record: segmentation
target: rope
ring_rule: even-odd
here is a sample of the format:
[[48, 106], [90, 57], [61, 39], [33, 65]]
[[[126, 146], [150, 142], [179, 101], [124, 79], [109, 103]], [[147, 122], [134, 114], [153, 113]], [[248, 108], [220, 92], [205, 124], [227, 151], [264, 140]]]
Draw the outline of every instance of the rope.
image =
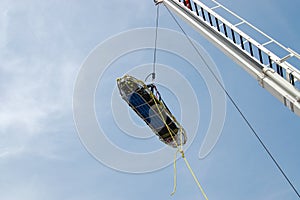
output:
[[[165, 121], [162, 113], [157, 103], [154, 98], [155, 98], [153, 94], [154, 93], [150, 93], [151, 98], [153, 98], [156, 107], [159, 112], [160, 118], [164, 123], [165, 127], [166, 126], [169, 133], [172, 139], [175, 144], [176, 148], [180, 147], [179, 146], [173, 135], [171, 130], [170, 129], [170, 128], [166, 122]], [[176, 120], [172, 114], [171, 118], [172, 116], [173, 120]]]
[[174, 162], [173, 166], [174, 168], [174, 177], [173, 192], [171, 194], [172, 197], [175, 193], [177, 188], [177, 170], [176, 165], [177, 155], [178, 151], [176, 151], [174, 158]]
[[156, 20], [156, 24], [155, 39], [155, 45], [154, 49], [153, 62], [153, 68], [152, 77], [152, 81], [153, 83], [156, 77], [156, 65], [157, 45], [158, 34], [159, 18], [159, 4], [157, 5]]
[[[177, 150], [174, 157], [174, 180], [173, 193], [172, 191], [171, 196], [173, 196], [175, 194], [177, 186], [177, 170], [176, 165], [177, 155], [179, 151], [181, 153], [183, 158], [185, 157], [184, 154], [184, 152], [182, 148], [183, 144], [183, 140], [182, 138], [183, 134], [180, 134], [180, 150], [177, 145]], [[182, 127], [180, 127], [180, 133], [182, 133]]]
[[[177, 142], [172, 134], [172, 132], [169, 127], [167, 123], [164, 121], [162, 113], [156, 101], [154, 101], [156, 107], [159, 112], [160, 117], [164, 124], [167, 128], [173, 141], [176, 145], [177, 151], [175, 155], [174, 162], [174, 186], [173, 191], [171, 194], [172, 196], [176, 192], [177, 184], [177, 173], [176, 165], [177, 153], [180, 152], [183, 159], [184, 159], [185, 163], [194, 179], [197, 185], [205, 199], [208, 200], [207, 196], [202, 187], [200, 183], [192, 169], [188, 161], [185, 156], [184, 151], [182, 147], [182, 127], [180, 127], [180, 137], [181, 141], [179, 146]], [[153, 94], [151, 92], [151, 97], [154, 98]], [[175, 121], [176, 119], [172, 116]]]
[[295, 187], [286, 174], [278, 163], [262, 140], [252, 126], [246, 117], [240, 109], [239, 107], [225, 88], [221, 82], [216, 75], [209, 66], [193, 42], [188, 36], [186, 32], [184, 31], [182, 27], [179, 23], [175, 17], [171, 12], [167, 6], [165, 6], [171, 16], [179, 27], [183, 33], [195, 50], [201, 59], [204, 63], [206, 67], [210, 72], [221, 88], [225, 93], [228, 98], [243, 119], [244, 121], [251, 130], [254, 135], [262, 146], [263, 148], [269, 156], [281, 173], [289, 184], [290, 186], [299, 198], [300, 198], [300, 194], [299, 193]]
[[188, 169], [194, 179], [194, 180], [196, 183], [203, 196], [206, 200], [208, 200], [208, 198], [205, 192], [197, 178], [188, 161], [187, 158], [186, 158], [183, 150], [177, 150], [174, 157], [174, 165], [173, 163], [174, 169], [174, 181], [173, 192], [171, 194], [172, 197], [175, 193], [177, 188], [177, 170], [176, 163], [177, 157], [177, 153], [180, 152], [182, 157], [183, 158]]
[[198, 180], [189, 163], [187, 159], [185, 158], [187, 157], [183, 157], [184, 160], [186, 165], [188, 168], [196, 183], [202, 194], [206, 200], [208, 200], [207, 196]]

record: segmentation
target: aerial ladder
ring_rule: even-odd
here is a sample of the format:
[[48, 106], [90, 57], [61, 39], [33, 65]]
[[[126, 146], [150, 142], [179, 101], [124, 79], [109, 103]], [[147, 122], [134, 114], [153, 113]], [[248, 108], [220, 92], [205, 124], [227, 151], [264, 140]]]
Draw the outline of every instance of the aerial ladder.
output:
[[[261, 86], [267, 90], [293, 112], [300, 116], [300, 71], [294, 66], [287, 61], [292, 58], [295, 59], [300, 63], [300, 55], [290, 48], [286, 47], [275, 40], [215, 0], [206, 0], [211, 4], [205, 3], [199, 0], [155, 0], [155, 4], [163, 3], [166, 7], [174, 12], [216, 46], [238, 64], [247, 72], [255, 78]], [[222, 16], [216, 11], [220, 9], [235, 19], [236, 23], [231, 22], [224, 16]], [[242, 31], [241, 26], [246, 27], [256, 33], [255, 38]], [[286, 53], [281, 57], [271, 48], [273, 45], [278, 52]], [[258, 42], [257, 38], [263, 38], [264, 42]]]

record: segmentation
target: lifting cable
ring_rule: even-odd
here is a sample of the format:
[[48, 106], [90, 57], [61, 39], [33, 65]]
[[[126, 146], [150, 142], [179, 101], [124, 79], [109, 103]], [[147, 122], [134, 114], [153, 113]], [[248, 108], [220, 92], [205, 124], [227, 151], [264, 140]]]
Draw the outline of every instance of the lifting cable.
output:
[[233, 99], [221, 82], [216, 75], [209, 66], [193, 42], [189, 37], [182, 27], [178, 21], [172, 13], [167, 6], [165, 6], [170, 15], [179, 27], [185, 36], [197, 53], [201, 59], [204, 63], [206, 67], [212, 75], [217, 82], [218, 84], [225, 93], [228, 98], [240, 115], [244, 121], [250, 129], [268, 155], [289, 184], [290, 186], [299, 198], [300, 198], [300, 194], [299, 193], [284, 171], [283, 170], [277, 161], [273, 156], [266, 145], [264, 143], [251, 124], [241, 110], [237, 104]]
[[154, 47], [153, 60], [152, 73], [150, 73], [145, 79], [145, 83], [149, 77], [152, 76], [152, 83], [153, 83], [156, 77], [156, 63], [157, 47], [158, 32], [159, 22], [159, 8], [160, 4], [157, 4], [156, 17], [156, 23], [155, 34]]

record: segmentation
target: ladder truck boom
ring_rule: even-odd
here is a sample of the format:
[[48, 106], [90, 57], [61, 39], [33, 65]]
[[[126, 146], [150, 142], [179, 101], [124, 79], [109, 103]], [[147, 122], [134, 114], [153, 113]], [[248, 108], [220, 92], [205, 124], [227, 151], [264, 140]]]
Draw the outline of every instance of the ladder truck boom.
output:
[[[300, 61], [300, 55], [291, 49], [284, 46], [248, 22], [219, 3], [215, 0], [210, 0], [215, 6], [210, 7], [199, 0], [155, 0], [156, 3], [162, 3], [167, 7], [174, 12], [216, 46], [237, 63], [246, 71], [256, 79], [257, 79], [260, 85], [267, 90], [293, 112], [300, 116], [300, 71], [286, 60], [293, 57], [299, 61]], [[267, 40], [263, 43], [258, 42], [239, 28], [242, 25], [247, 26], [259, 34]], [[222, 9], [231, 15], [235, 17], [238, 22], [239, 23], [233, 24], [215, 11], [217, 9]], [[287, 54], [281, 58], [270, 50], [268, 48], [269, 44], [273, 44]]]

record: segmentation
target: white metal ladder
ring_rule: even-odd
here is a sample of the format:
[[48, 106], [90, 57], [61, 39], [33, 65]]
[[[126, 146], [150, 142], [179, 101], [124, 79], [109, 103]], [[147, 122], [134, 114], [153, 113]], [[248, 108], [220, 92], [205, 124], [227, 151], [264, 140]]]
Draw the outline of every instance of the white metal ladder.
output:
[[[214, 0], [207, 0], [214, 6], [209, 6], [198, 0], [156, 0], [157, 4], [161, 2], [191, 25], [207, 39], [214, 44], [241, 66], [246, 71], [258, 80], [259, 84], [279, 100], [292, 111], [300, 117], [300, 71], [291, 64], [286, 61], [294, 56], [300, 62], [300, 55], [291, 49], [284, 46], [230, 10]], [[260, 36], [264, 38], [265, 42], [259, 42], [242, 31], [241, 26], [246, 27], [254, 31]], [[235, 18], [236, 23], [232, 23], [216, 12], [219, 8]], [[274, 45], [282, 51], [287, 53], [281, 58], [268, 48], [270, 45]]]

